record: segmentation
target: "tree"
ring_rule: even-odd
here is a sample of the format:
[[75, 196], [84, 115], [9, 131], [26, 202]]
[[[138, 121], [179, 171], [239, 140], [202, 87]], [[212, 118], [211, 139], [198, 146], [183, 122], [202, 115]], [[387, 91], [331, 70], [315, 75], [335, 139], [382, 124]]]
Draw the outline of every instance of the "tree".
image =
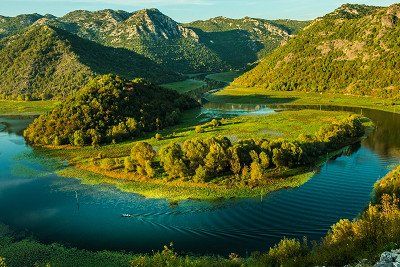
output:
[[253, 182], [256, 182], [262, 180], [263, 176], [263, 171], [259, 162], [253, 161], [250, 167], [250, 177]]
[[202, 166], [201, 165], [196, 169], [195, 174], [193, 178], [194, 182], [201, 183], [206, 181], [207, 175], [206, 169]]
[[129, 157], [125, 157], [124, 160], [124, 168], [126, 172], [131, 172], [135, 171], [135, 165], [131, 158]]
[[156, 152], [150, 144], [146, 142], [138, 142], [132, 147], [131, 152], [131, 158], [137, 162], [140, 166], [144, 167], [148, 161], [153, 161], [157, 154]]
[[185, 178], [188, 174], [188, 168], [185, 162], [184, 154], [180, 145], [176, 143], [172, 143], [161, 149], [160, 154], [160, 160], [162, 165], [164, 169], [168, 174], [170, 178]]
[[265, 169], [268, 169], [270, 166], [271, 161], [269, 156], [268, 155], [268, 154], [263, 151], [259, 155], [261, 167]]
[[132, 134], [134, 134], [138, 132], [139, 131], [138, 126], [138, 125], [137, 121], [133, 118], [127, 118], [126, 122], [125, 123], [127, 130]]
[[215, 138], [210, 140], [211, 144], [209, 149], [209, 153], [207, 155], [205, 159], [205, 166], [208, 172], [213, 175], [216, 175], [226, 171], [229, 166], [229, 154], [228, 150], [230, 143], [230, 142], [227, 138], [221, 139], [215, 139]]
[[75, 131], [73, 135], [73, 145], [76, 146], [84, 146], [85, 142], [84, 141], [84, 135], [82, 130], [77, 130], [79, 131]]
[[192, 173], [196, 172], [195, 171], [200, 165], [204, 165], [204, 160], [206, 157], [209, 151], [209, 147], [207, 146], [206, 142], [202, 142], [204, 141], [200, 139], [192, 139], [190, 140], [186, 140], [182, 145], [182, 149], [184, 153], [186, 159], [188, 160], [189, 164], [189, 171]]
[[280, 264], [282, 264], [289, 260], [291, 260], [304, 254], [304, 252], [305, 248], [302, 246], [301, 242], [295, 239], [291, 239], [283, 238], [279, 243], [269, 250], [268, 255], [275, 260]]
[[53, 141], [53, 145], [56, 146], [60, 146], [61, 144], [60, 138], [57, 136], [55, 136]]

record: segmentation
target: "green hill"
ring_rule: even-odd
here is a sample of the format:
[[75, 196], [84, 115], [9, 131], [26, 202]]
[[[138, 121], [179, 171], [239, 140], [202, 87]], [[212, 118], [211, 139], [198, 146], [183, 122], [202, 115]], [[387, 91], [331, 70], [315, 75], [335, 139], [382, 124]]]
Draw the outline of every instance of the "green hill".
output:
[[3, 98], [47, 99], [64, 97], [82, 86], [91, 78], [99, 74], [114, 73], [130, 79], [137, 77], [143, 77], [157, 83], [163, 83], [176, 80], [180, 76], [165, 70], [150, 60], [127, 49], [106, 47], [96, 43], [78, 37], [63, 30], [45, 25], [33, 25], [21, 33], [11, 36], [0, 41], [0, 76], [0, 93]]
[[364, 95], [383, 97], [400, 97], [400, 21], [400, 5], [393, 5], [389, 7], [372, 7], [361, 5], [344, 5], [332, 13], [315, 20], [295, 37], [266, 57], [262, 61], [257, 67], [235, 80], [233, 86], [262, 87], [268, 90], [330, 92], [345, 94]]
[[161, 129], [177, 123], [181, 112], [198, 105], [195, 100], [171, 90], [165, 89], [140, 79], [129, 81], [114, 75], [104, 75], [95, 78], [51, 111], [37, 118], [27, 129], [24, 133], [25, 138], [31, 143], [37, 145], [60, 145], [69, 144], [79, 146], [90, 144], [95, 145], [107, 142], [130, 139], [143, 133]]

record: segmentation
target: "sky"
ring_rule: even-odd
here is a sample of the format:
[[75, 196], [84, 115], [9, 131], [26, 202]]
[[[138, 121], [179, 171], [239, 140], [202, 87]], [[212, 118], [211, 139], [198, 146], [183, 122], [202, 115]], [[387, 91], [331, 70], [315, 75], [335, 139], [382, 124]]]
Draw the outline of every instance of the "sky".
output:
[[112, 9], [119, 9], [127, 11], [133, 11], [144, 8], [157, 8], [162, 12], [179, 22], [187, 22], [219, 16], [224, 16], [234, 18], [241, 18], [246, 16], [269, 19], [277, 19], [282, 18], [304, 20], [310, 20], [330, 12], [344, 3], [355, 3], [382, 6], [387, 6], [397, 2], [389, 0], [349, 0], [345, 1], [337, 0], [42, 0], [0, 0], [0, 15], [12, 16], [29, 13], [50, 14], [61, 16], [71, 11], [79, 9], [91, 10]]

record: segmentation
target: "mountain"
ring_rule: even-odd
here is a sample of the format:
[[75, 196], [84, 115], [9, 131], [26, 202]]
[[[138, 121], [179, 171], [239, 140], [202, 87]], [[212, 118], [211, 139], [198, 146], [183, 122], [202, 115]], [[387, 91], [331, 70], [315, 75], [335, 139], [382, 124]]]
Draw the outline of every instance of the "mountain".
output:
[[222, 60], [234, 68], [240, 68], [256, 61], [272, 51], [295, 34], [302, 28], [309, 23], [304, 21], [283, 20], [272, 21], [247, 17], [240, 19], [234, 19], [223, 17], [218, 17], [207, 20], [201, 20], [183, 25], [195, 31], [201, 41], [209, 48], [217, 53]]
[[99, 74], [115, 73], [127, 78], [142, 77], [154, 82], [161, 83], [176, 80], [180, 75], [164, 69], [150, 60], [127, 49], [107, 47], [79, 37], [68, 32], [51, 26], [35, 24], [15, 35], [6, 38], [0, 41], [0, 77], [0, 94], [6, 98], [44, 99], [64, 97], [82, 86], [91, 78]]
[[35, 14], [24, 14], [26, 15], [21, 15], [14, 17], [10, 17], [0, 16], [0, 39], [14, 34], [30, 26], [37, 21], [45, 17], [50, 18], [54, 18], [50, 15], [42, 16], [43, 15]]
[[317, 19], [304, 29], [295, 37], [263, 59], [259, 65], [234, 81], [233, 85], [249, 87], [263, 87], [269, 90], [293, 91], [291, 90], [323, 92], [327, 91], [337, 93], [374, 96], [381, 97], [400, 97], [400, 5], [396, 4], [388, 7], [373, 7], [362, 5], [344, 5], [328, 15]]
[[308, 23], [286, 20], [270, 21], [252, 18], [234, 19], [220, 17], [204, 21], [198, 21], [186, 24], [180, 24], [156, 9], [145, 9], [130, 13], [125, 11], [107, 9], [93, 12], [82, 10], [77, 10], [69, 13], [59, 18], [50, 15], [42, 16], [37, 14], [23, 15], [12, 18], [0, 17], [0, 38], [17, 33], [33, 24], [46, 25], [59, 28], [84, 38], [106, 46], [129, 49], [148, 58], [158, 64], [172, 71], [183, 73], [216, 72], [232, 69], [242, 69], [270, 52]]
[[199, 38], [193, 30], [184, 27], [156, 9], [145, 9], [132, 13], [128, 13], [123, 11], [105, 10], [95, 12], [83, 11], [74, 11], [54, 21], [49, 22], [56, 26], [64, 29], [80, 36], [100, 43], [107, 46], [127, 48], [147, 57], [157, 63], [174, 71], [185, 73], [219, 71], [226, 69], [225, 65], [215, 52], [209, 49], [203, 44], [199, 42]]

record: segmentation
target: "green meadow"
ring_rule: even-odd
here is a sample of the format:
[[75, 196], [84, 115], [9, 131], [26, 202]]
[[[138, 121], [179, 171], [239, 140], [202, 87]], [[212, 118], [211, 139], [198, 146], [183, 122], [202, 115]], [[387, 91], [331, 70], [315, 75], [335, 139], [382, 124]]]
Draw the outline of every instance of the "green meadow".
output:
[[16, 115], [29, 116], [42, 114], [47, 112], [53, 109], [59, 102], [57, 101], [53, 101], [49, 100], [45, 101], [20, 101], [4, 100], [0, 100], [0, 115]]
[[223, 103], [237, 103], [283, 105], [329, 105], [338, 106], [361, 107], [400, 113], [400, 101], [387, 98], [387, 99], [364, 96], [356, 96], [339, 94], [321, 93], [293, 92], [295, 91], [269, 91], [264, 88], [250, 88], [244, 87], [228, 86], [222, 90], [206, 97], [210, 102]]
[[187, 79], [187, 80], [176, 82], [165, 84], [162, 85], [162, 87], [172, 90], [174, 90], [180, 93], [186, 93], [200, 88], [207, 85], [207, 83], [203, 81], [194, 79]]

